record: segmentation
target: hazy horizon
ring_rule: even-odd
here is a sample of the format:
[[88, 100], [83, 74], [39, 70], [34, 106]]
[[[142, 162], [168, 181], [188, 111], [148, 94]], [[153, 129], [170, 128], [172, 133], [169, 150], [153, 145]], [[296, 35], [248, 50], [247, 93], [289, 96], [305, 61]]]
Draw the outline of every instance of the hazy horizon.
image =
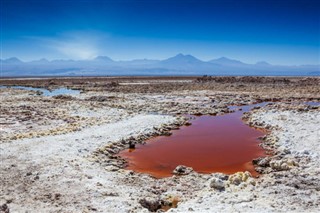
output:
[[225, 60], [236, 61], [240, 62], [244, 64], [252, 65], [262, 63], [266, 63], [271, 65], [282, 66], [293, 66], [314, 65], [320, 65], [320, 61], [318, 64], [296, 64], [292, 65], [284, 64], [272, 64], [265, 60], [262, 60], [251, 63], [247, 63], [246, 61], [242, 61], [235, 58], [232, 58], [224, 56], [208, 59], [210, 60], [205, 60], [198, 57], [194, 55], [181, 53], [177, 53], [177, 54], [170, 56], [166, 58], [148, 58], [146, 57], [142, 58], [124, 59], [120, 59], [116, 60], [106, 55], [98, 55], [91, 58], [83, 59], [62, 58], [38, 58], [30, 60], [23, 60], [15, 56], [14, 56], [7, 58], [0, 58], [0, 60], [4, 61], [12, 59], [17, 59], [25, 63], [44, 61], [43, 60], [50, 62], [59, 61], [91, 61], [96, 59], [100, 57], [106, 57], [110, 59], [115, 62], [126, 62], [143, 60], [156, 61], [162, 61], [179, 56], [179, 55], [186, 56], [191, 56], [201, 61], [205, 62], [209, 62], [217, 60]]
[[49, 61], [45, 59], [27, 62], [23, 62], [16, 58], [11, 58], [1, 61], [1, 76], [42, 75], [68, 75], [72, 76], [79, 75], [163, 75], [259, 75], [264, 76], [268, 75], [309, 76], [320, 76], [320, 65], [304, 65], [296, 66], [274, 65], [264, 61], [259, 62], [252, 64], [244, 63], [240, 61], [223, 57], [207, 61], [203, 61], [191, 55], [178, 54], [163, 60], [153, 60], [143, 59], [115, 61], [106, 56], [100, 56], [90, 60], [55, 60]]

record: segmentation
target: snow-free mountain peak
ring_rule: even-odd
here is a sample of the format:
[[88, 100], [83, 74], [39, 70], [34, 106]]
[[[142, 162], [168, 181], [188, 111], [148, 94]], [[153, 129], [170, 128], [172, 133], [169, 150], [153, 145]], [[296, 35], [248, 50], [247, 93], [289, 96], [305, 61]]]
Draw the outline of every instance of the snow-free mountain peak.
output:
[[4, 63], [23, 63], [21, 60], [16, 57], [13, 57], [3, 60]]
[[168, 59], [162, 61], [162, 62], [167, 63], [185, 63], [189, 64], [196, 63], [202, 63], [204, 62], [191, 55], [185, 55], [180, 53], [176, 55], [176, 56], [168, 58]]
[[110, 57], [106, 56], [98, 56], [94, 58], [94, 61], [109, 62], [114, 62]]
[[128, 61], [114, 61], [107, 56], [99, 56], [90, 60], [50, 60], [42, 59], [29, 62], [24, 62], [15, 57], [10, 58], [5, 60], [1, 60], [2, 70], [2, 76], [15, 76], [28, 75], [32, 76], [41, 75], [127, 75], [319, 75], [320, 69], [320, 65], [286, 66], [275, 66], [265, 62], [259, 62], [256, 64], [246, 64], [236, 60], [224, 57], [219, 58], [209, 61], [202, 61], [191, 55], [186, 55], [181, 53], [164, 60], [139, 59]]
[[222, 57], [208, 61], [211, 63], [213, 63], [223, 65], [228, 65], [232, 66], [239, 65], [245, 65], [244, 63], [238, 60], [230, 59], [226, 57]]
[[256, 65], [261, 66], [269, 66], [272, 64], [267, 63], [269, 62], [264, 61], [260, 61], [256, 63]]

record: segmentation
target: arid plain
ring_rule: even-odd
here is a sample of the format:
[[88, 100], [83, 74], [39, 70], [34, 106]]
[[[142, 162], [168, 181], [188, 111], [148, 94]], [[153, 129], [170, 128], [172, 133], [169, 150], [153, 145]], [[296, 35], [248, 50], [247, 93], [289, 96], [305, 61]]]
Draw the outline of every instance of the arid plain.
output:
[[[0, 211], [7, 212], [127, 212], [167, 211], [172, 212], [231, 212], [317, 212], [320, 208], [320, 78], [316, 77], [203, 77], [98, 77], [34, 78], [0, 79], [0, 103], [1, 176]], [[260, 129], [265, 135], [259, 138], [259, 145], [265, 150], [265, 156], [253, 159], [252, 163], [258, 176], [242, 171], [233, 174], [213, 173], [205, 174], [199, 173], [186, 165], [181, 165], [174, 170], [171, 177], [155, 178], [148, 174], [136, 172], [126, 169], [127, 161], [118, 154], [131, 146], [146, 143], [150, 138], [166, 135], [170, 138], [171, 132], [192, 124], [192, 120], [187, 115], [202, 115], [219, 116], [241, 110], [241, 106], [265, 102], [264, 106], [255, 107], [248, 112], [243, 113], [242, 120], [250, 127]], [[80, 91], [74, 94], [47, 95], [40, 91], [20, 89], [14, 86], [23, 86], [46, 89], [51, 91], [60, 88], [65, 88]], [[194, 149], [198, 148], [195, 142]]]

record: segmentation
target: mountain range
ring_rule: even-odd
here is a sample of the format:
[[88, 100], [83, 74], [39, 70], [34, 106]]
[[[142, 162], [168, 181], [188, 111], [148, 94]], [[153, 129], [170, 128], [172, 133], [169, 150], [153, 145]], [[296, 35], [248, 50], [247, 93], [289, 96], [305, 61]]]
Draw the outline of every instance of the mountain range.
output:
[[250, 64], [244, 63], [238, 60], [231, 59], [224, 57], [207, 61], [203, 61], [191, 55], [177, 54], [177, 55], [164, 60], [137, 59], [128, 61], [116, 61], [107, 56], [99, 56], [91, 60], [48, 60], [43, 58], [39, 60], [24, 62], [15, 57], [3, 60], [0, 60], [1, 66], [1, 77], [12, 76], [95, 76], [118, 75], [256, 75], [263, 76], [270, 75], [277, 76], [281, 75], [288, 76], [320, 76], [320, 65], [307, 65], [293, 66], [273, 65], [263, 61], [258, 62], [255, 64]]

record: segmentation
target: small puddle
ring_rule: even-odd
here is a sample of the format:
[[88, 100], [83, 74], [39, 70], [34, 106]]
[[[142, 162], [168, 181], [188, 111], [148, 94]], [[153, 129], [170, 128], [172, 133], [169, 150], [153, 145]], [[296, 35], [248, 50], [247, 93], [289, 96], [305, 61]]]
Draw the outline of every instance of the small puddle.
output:
[[172, 176], [172, 171], [179, 165], [183, 165], [191, 167], [196, 171], [200, 173], [207, 173], [220, 172], [230, 174], [240, 171], [249, 171], [254, 175], [258, 175], [253, 166], [252, 160], [258, 157], [265, 156], [265, 151], [259, 146], [259, 142], [257, 138], [265, 134], [263, 131], [251, 128], [244, 123], [241, 119], [243, 112], [249, 111], [252, 107], [265, 105], [268, 103], [259, 103], [261, 104], [242, 106], [231, 106], [230, 109], [235, 109], [240, 108], [243, 110], [219, 116], [200, 116], [198, 117], [192, 116], [192, 126], [182, 126], [179, 130], [173, 130], [171, 136], [161, 136], [150, 139], [145, 145], [137, 145], [135, 149], [124, 150], [118, 154], [129, 162], [127, 168], [128, 169], [143, 173], [147, 173], [157, 178], [160, 178]]
[[48, 96], [65, 95], [76, 95], [80, 94], [80, 90], [76, 90], [64, 88], [60, 88], [53, 90], [49, 90], [42, 88], [38, 88], [22, 86], [0, 86], [0, 90], [2, 88], [10, 88], [21, 89], [29, 91], [38, 91], [42, 92], [42, 95], [44, 96]]

